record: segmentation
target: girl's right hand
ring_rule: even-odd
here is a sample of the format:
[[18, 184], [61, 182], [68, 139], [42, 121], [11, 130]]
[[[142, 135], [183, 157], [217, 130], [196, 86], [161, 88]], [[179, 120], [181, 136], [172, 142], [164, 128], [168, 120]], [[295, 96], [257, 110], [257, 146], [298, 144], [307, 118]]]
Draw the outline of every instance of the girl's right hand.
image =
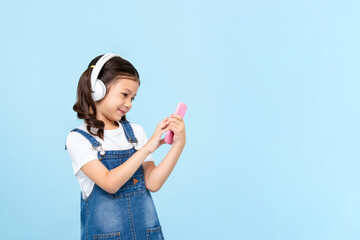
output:
[[156, 129], [154, 133], [151, 137], [143, 147], [146, 147], [150, 153], [153, 153], [157, 148], [165, 143], [164, 141], [164, 137], [162, 140], [161, 138], [162, 134], [163, 134], [169, 130], [169, 126], [168, 128], [169, 122], [169, 118], [167, 117], [164, 119], [158, 124]]

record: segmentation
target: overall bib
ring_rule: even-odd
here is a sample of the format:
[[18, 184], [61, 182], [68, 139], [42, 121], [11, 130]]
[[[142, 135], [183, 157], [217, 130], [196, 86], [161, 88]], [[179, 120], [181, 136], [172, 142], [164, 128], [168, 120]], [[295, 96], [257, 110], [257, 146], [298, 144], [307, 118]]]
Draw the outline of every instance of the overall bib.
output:
[[[154, 203], [149, 190], [145, 186], [145, 180], [142, 166], [140, 166], [134, 174], [116, 193], [112, 194], [105, 191], [95, 183], [90, 195], [84, 200], [81, 192], [81, 240], [105, 239], [109, 240], [113, 239], [122, 240], [163, 240], [164, 238], [159, 220]], [[134, 147], [126, 150], [112, 150], [104, 151], [98, 141], [91, 135], [80, 129], [76, 128], [71, 131], [75, 131], [86, 137], [97, 151], [98, 158], [108, 170], [118, 167], [126, 161], [137, 151]], [[128, 121], [121, 121], [126, 137], [130, 143], [137, 143], [132, 127]]]

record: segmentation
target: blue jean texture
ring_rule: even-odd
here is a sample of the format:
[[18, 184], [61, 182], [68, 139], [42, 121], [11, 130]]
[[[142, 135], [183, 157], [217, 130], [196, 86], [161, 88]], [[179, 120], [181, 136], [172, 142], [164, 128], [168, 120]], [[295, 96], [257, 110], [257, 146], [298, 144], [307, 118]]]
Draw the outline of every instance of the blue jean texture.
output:
[[[145, 186], [145, 180], [142, 166], [140, 166], [134, 174], [116, 193], [112, 194], [105, 191], [96, 184], [95, 185], [90, 195], [85, 199], [80, 194], [81, 204], [81, 240], [97, 239], [138, 240], [164, 240], [162, 229], [150, 191]], [[110, 170], [119, 166], [125, 162], [137, 151], [134, 147], [126, 150], [115, 150], [103, 151], [99, 142], [91, 135], [80, 129], [76, 128], [72, 130], [78, 132], [88, 139], [94, 148], [98, 150], [98, 158], [107, 169]], [[129, 121], [120, 121], [128, 141], [132, 143], [138, 143], [136, 139]]]

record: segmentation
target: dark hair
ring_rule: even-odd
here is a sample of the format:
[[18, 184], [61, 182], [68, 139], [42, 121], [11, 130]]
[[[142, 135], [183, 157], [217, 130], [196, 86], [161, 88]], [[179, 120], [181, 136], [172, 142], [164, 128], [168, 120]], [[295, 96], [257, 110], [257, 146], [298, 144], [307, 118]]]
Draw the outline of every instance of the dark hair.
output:
[[[73, 107], [73, 111], [77, 112], [77, 117], [80, 119], [84, 119], [87, 124], [87, 129], [92, 135], [97, 136], [103, 139], [104, 135], [104, 129], [105, 125], [103, 121], [96, 119], [96, 107], [92, 97], [90, 77], [93, 68], [91, 66], [96, 64], [96, 62], [104, 55], [99, 55], [90, 62], [87, 69], [83, 72], [79, 80], [77, 88], [77, 97], [76, 102]], [[102, 80], [106, 87], [106, 94], [104, 97], [108, 94], [109, 90], [119, 76], [129, 76], [131, 80], [137, 81], [140, 87], [140, 78], [138, 72], [132, 64], [128, 61], [120, 57], [113, 57], [106, 62], [99, 73], [98, 78]], [[93, 133], [90, 131], [90, 127], [96, 128], [98, 129], [97, 133]], [[125, 114], [120, 121], [127, 120]]]

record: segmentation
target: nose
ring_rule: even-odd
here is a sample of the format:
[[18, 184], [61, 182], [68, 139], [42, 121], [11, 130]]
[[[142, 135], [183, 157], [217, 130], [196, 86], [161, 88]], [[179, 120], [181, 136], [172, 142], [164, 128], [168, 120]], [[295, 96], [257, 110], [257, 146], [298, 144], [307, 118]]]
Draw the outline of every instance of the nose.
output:
[[130, 101], [126, 101], [125, 104], [126, 108], [129, 109], [130, 109], [132, 105], [131, 100]]

